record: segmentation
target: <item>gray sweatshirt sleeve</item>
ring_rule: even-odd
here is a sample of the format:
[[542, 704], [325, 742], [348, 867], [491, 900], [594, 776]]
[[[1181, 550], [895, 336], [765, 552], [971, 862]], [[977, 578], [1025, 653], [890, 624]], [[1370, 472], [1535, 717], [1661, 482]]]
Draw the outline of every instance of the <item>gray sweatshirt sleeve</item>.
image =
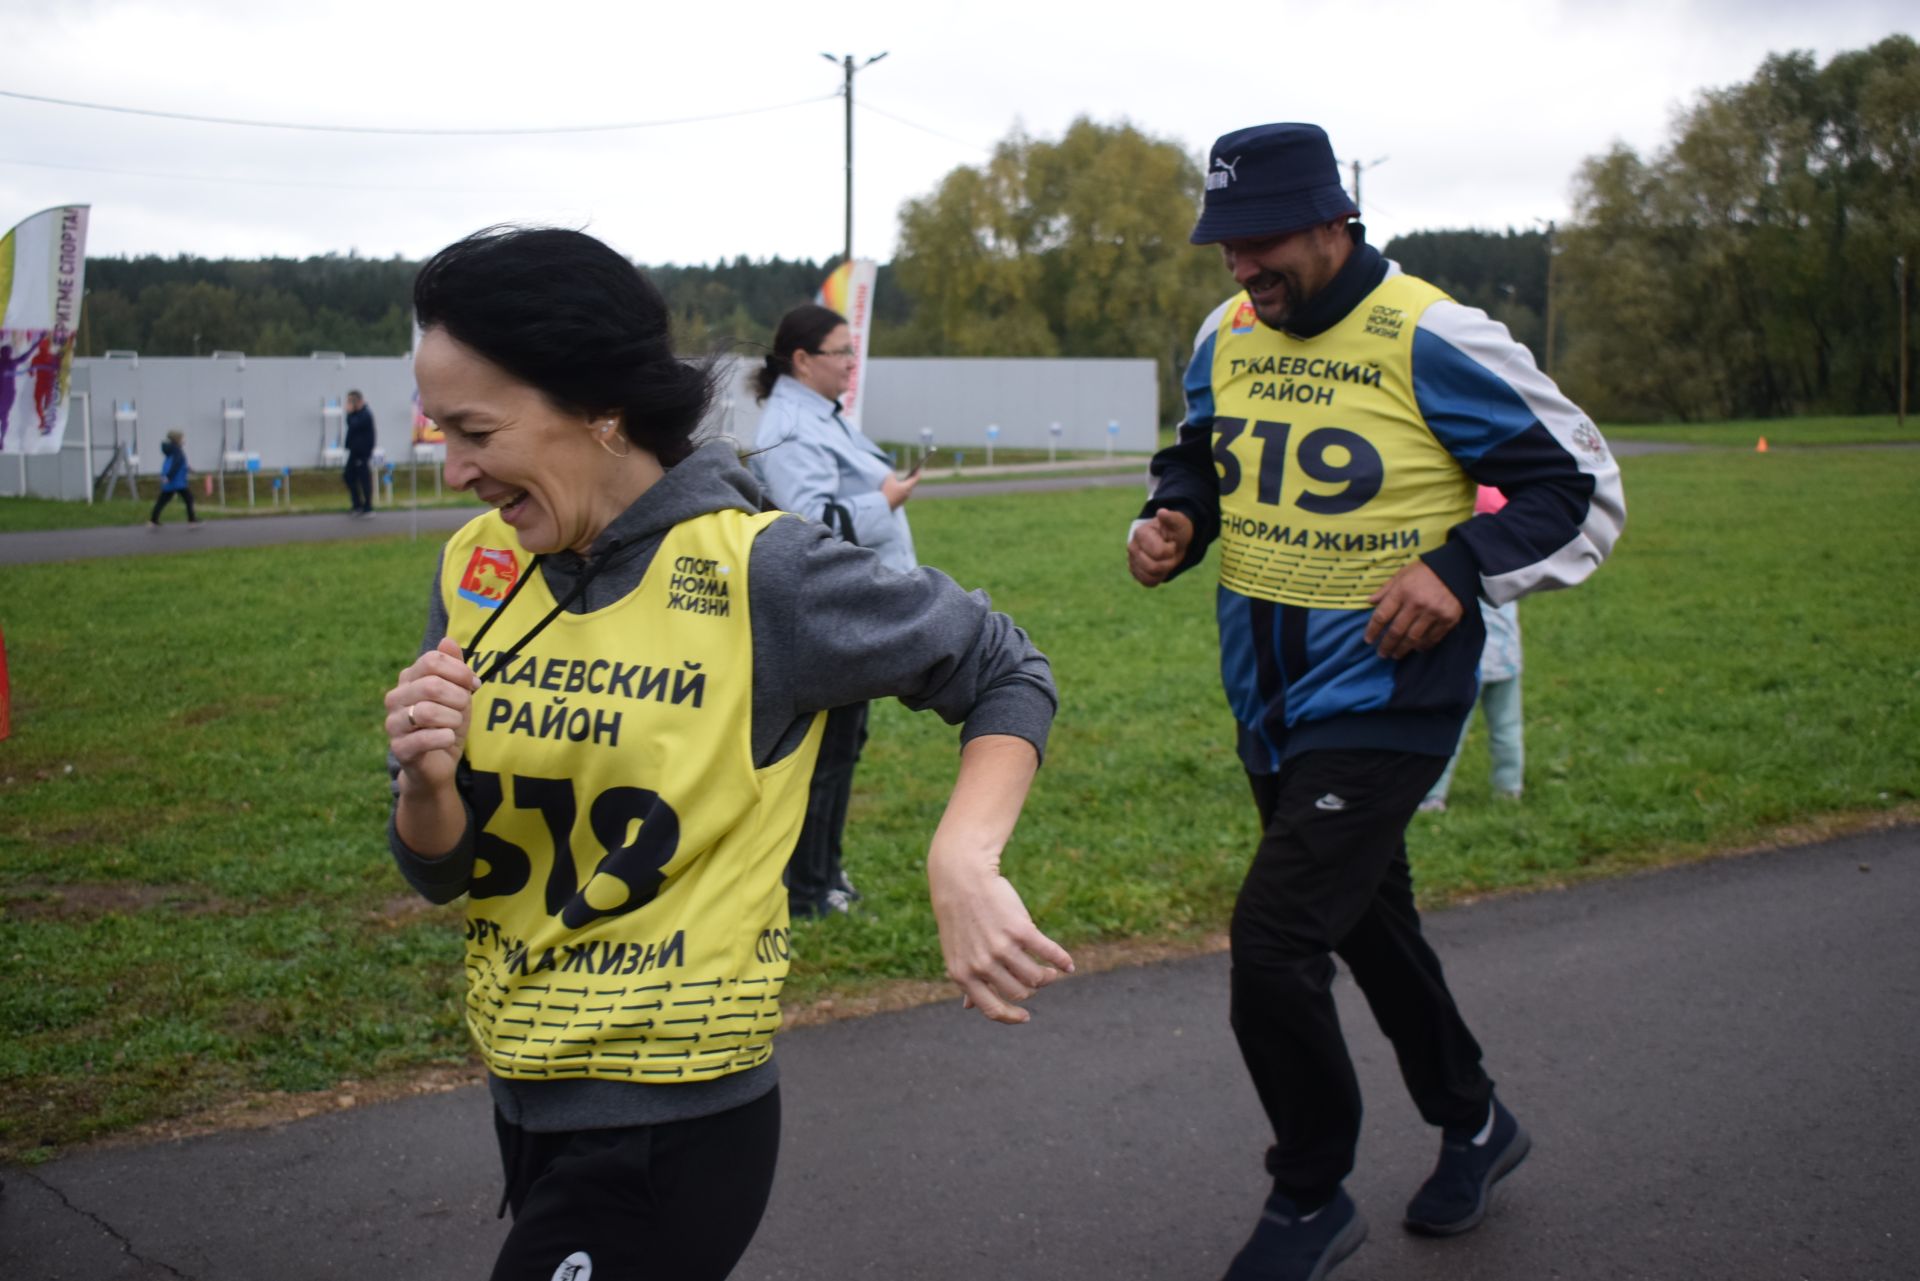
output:
[[[465, 892], [471, 878], [475, 859], [473, 813], [462, 788], [462, 800], [466, 815], [466, 826], [457, 845], [444, 857], [432, 859], [424, 858], [409, 848], [400, 837], [396, 828], [399, 763], [389, 750], [387, 761], [393, 803], [387, 831], [390, 850], [403, 877], [418, 893], [436, 904], [447, 904]], [[442, 600], [440, 570], [437, 566], [430, 594], [427, 625], [419, 652], [423, 654], [435, 647], [446, 634], [448, 617]]]
[[795, 724], [819, 710], [891, 696], [915, 710], [933, 710], [950, 724], [962, 724], [962, 742], [990, 733], [1022, 737], [1042, 753], [1058, 702], [1047, 659], [1006, 615], [993, 611], [985, 591], [966, 592], [941, 571], [925, 568], [902, 574], [885, 568], [875, 553], [840, 540], [818, 523], [789, 517], [776, 521], [757, 538], [750, 562], [750, 600], [756, 657], [754, 752], [763, 765], [792, 749]]

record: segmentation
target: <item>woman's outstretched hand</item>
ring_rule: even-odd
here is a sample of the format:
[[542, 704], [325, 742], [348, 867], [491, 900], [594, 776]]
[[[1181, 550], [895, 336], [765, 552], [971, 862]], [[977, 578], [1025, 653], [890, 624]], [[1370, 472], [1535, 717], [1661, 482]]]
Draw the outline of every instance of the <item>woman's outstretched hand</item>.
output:
[[1017, 1025], [1028, 1021], [1031, 1013], [1020, 1004], [1041, 988], [1074, 971], [1071, 955], [1036, 927], [1014, 886], [992, 866], [942, 865], [929, 858], [932, 899], [948, 976], [962, 989], [965, 1008], [976, 1008], [993, 1021]]
[[928, 854], [930, 891], [948, 976], [963, 990], [965, 1005], [1000, 1023], [1025, 1023], [1031, 1016], [1020, 1004], [1038, 990], [1073, 970], [1071, 955], [1036, 927], [1014, 886], [1000, 872], [1000, 854], [1012, 833], [1039, 761], [1034, 745], [1016, 736], [987, 734], [969, 741], [962, 750], [959, 777]]

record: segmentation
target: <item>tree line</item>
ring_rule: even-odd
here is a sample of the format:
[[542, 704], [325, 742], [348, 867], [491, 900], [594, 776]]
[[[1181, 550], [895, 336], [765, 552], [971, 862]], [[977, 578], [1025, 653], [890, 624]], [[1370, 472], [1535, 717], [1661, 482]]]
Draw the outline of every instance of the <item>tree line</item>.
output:
[[[1612, 420], [1889, 412], [1912, 377], [1911, 290], [1900, 289], [1920, 247], [1920, 47], [1903, 35], [1819, 64], [1806, 52], [1769, 57], [1749, 83], [1707, 92], [1678, 119], [1671, 143], [1647, 158], [1622, 145], [1585, 161], [1575, 179], [1575, 217], [1559, 229], [1426, 231], [1398, 237], [1383, 248], [1404, 267], [1500, 320], [1592, 415]], [[1081, 118], [1056, 140], [1014, 131], [982, 165], [960, 167], [902, 210], [897, 256], [878, 273], [872, 345], [875, 355], [1148, 357], [1158, 362], [1165, 419], [1179, 416], [1179, 386], [1197, 324], [1231, 289], [1216, 252], [1186, 243], [1204, 180], [1201, 162], [1176, 142]], [[123, 347], [154, 355], [199, 355], [223, 348], [263, 355], [394, 354], [408, 349], [411, 262], [331, 255], [303, 260], [91, 259], [81, 341], [86, 355]], [[682, 351], [764, 350], [785, 310], [812, 297], [834, 261], [738, 258], [716, 264], [648, 267], [675, 315]]]
[[[193, 356], [226, 349], [264, 356], [305, 356], [314, 351], [338, 351], [353, 355], [403, 355], [411, 346], [410, 296], [417, 261], [329, 255], [304, 259], [224, 260], [190, 257], [90, 258], [87, 266], [86, 305], [80, 337], [82, 355], [124, 348], [155, 356]], [[675, 314], [677, 339], [688, 353], [768, 346], [781, 314], [814, 295], [833, 264], [803, 259], [754, 261], [743, 257], [709, 266], [654, 266], [646, 269]], [[876, 286], [875, 317], [880, 326], [903, 324], [910, 306], [885, 265]]]
[[1770, 56], [1748, 83], [1706, 93], [1679, 117], [1670, 144], [1647, 158], [1622, 145], [1585, 163], [1575, 182], [1575, 215], [1556, 267], [1566, 293], [1564, 382], [1596, 413], [1615, 417], [1695, 419], [1809, 413], [1884, 413], [1896, 408], [1902, 371], [1912, 386], [1912, 271], [1920, 233], [1920, 48], [1903, 34], [1819, 64], [1808, 52]]

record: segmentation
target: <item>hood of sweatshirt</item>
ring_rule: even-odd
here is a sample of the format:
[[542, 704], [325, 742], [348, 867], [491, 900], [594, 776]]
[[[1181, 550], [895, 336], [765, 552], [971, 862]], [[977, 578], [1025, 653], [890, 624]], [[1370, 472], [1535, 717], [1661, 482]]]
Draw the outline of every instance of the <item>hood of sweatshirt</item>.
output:
[[753, 513], [763, 510], [761, 490], [751, 473], [740, 463], [734, 441], [723, 439], [708, 441], [675, 466], [608, 525], [595, 540], [585, 558], [569, 549], [542, 556], [541, 564], [551, 590], [563, 598], [591, 560], [594, 564], [594, 577], [580, 607], [589, 610], [632, 589], [666, 533], [677, 523], [715, 511], [738, 510]]

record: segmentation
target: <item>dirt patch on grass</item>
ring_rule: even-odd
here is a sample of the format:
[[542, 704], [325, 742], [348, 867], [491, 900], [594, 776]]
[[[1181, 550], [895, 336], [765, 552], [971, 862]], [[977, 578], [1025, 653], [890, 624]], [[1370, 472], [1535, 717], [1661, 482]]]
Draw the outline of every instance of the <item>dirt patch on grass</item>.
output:
[[68, 828], [35, 832], [35, 839], [43, 844], [58, 847], [65, 846], [92, 845], [105, 842], [109, 835], [108, 830], [99, 824], [88, 823]]
[[[950, 1001], [958, 1007], [962, 998], [958, 988], [947, 980], [892, 980], [868, 989], [828, 995], [804, 1002], [785, 1003], [783, 1027], [790, 1028], [812, 1026]], [[1202, 935], [1162, 940], [1125, 939], [1083, 944], [1069, 949], [1075, 960], [1075, 977], [1225, 951], [1229, 937], [1222, 931]]]
[[478, 1063], [454, 1066], [432, 1066], [385, 1075], [372, 1081], [345, 1080], [324, 1091], [292, 1092], [276, 1091], [250, 1094], [187, 1116], [151, 1123], [87, 1145], [91, 1149], [187, 1139], [223, 1132], [269, 1128], [333, 1111], [453, 1090], [484, 1083], [485, 1073]]
[[160, 908], [179, 914], [202, 915], [227, 911], [230, 905], [226, 901], [193, 888], [171, 885], [150, 885], [118, 882], [104, 883], [37, 884], [29, 882], [0, 895], [0, 915], [8, 919], [72, 921], [92, 920], [112, 915], [129, 916]]
[[23, 786], [30, 783], [45, 783], [70, 779], [75, 772], [75, 766], [70, 762], [44, 762], [12, 761], [0, 770], [0, 787]]
[[455, 905], [436, 905], [416, 894], [391, 895], [365, 912], [367, 922], [376, 926], [392, 929], [398, 929], [429, 918], [439, 917], [451, 922], [462, 918], [462, 909]]
[[271, 711], [285, 703], [284, 697], [279, 695], [262, 695], [248, 698], [238, 707], [222, 702], [215, 702], [188, 708], [174, 716], [177, 723], [184, 726], [201, 726], [243, 712]]

